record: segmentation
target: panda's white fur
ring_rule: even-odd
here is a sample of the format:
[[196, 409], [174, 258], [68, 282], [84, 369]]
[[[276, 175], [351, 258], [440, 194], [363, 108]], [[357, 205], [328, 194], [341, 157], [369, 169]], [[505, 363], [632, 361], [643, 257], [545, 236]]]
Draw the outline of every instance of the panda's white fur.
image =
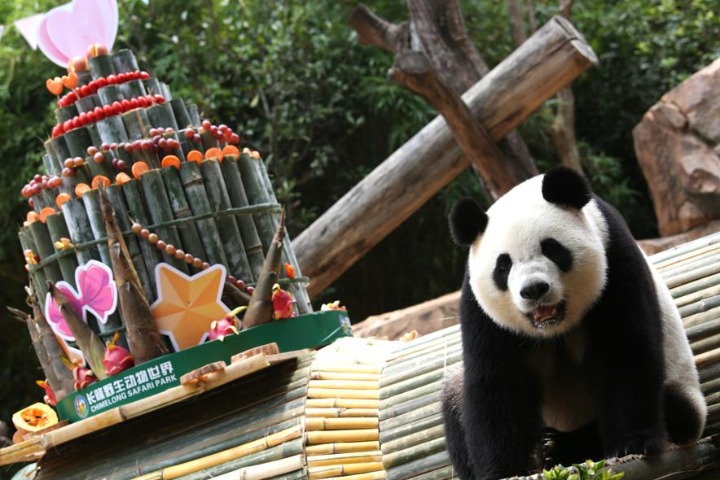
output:
[[[599, 296], [605, 284], [606, 265], [605, 248], [607, 241], [607, 227], [595, 201], [591, 201], [579, 212], [567, 209], [550, 208], [540, 193], [543, 176], [537, 176], [517, 186], [491, 206], [487, 213], [490, 220], [487, 229], [471, 246], [469, 257], [470, 283], [476, 298], [485, 311], [501, 326], [531, 336], [555, 336], [574, 328]], [[542, 301], [546, 304], [555, 304], [566, 301], [565, 317], [562, 322], [542, 328], [535, 327], [526, 319], [537, 302], [520, 297], [520, 291], [525, 284], [541, 280], [547, 282], [551, 288]], [[556, 239], [574, 253], [575, 257], [583, 259], [569, 272], [564, 273], [540, 251], [539, 240], [550, 237]], [[509, 252], [513, 262], [508, 281], [509, 291], [499, 291], [487, 278], [495, 267], [496, 258], [503, 252]]]
[[[567, 168], [524, 181], [494, 203], [486, 213], [466, 206], [450, 216], [456, 242], [470, 247], [468, 266], [461, 300], [464, 370], [450, 375], [444, 390], [443, 408], [449, 453], [461, 477], [487, 478], [525, 473], [537, 424], [574, 435], [569, 442], [580, 447], [572, 455], [643, 453], [657, 452], [671, 435], [679, 435], [683, 442], [695, 440], [704, 428], [707, 409], [681, 318], [666, 285], [636, 244], [620, 216], [610, 206], [590, 194], [586, 182]], [[568, 259], [565, 263], [548, 254], [540, 243], [548, 239], [562, 246]], [[599, 448], [590, 452], [582, 451], [583, 445]], [[495, 279], [503, 256], [501, 278]], [[645, 408], [637, 402], [653, 402]]]

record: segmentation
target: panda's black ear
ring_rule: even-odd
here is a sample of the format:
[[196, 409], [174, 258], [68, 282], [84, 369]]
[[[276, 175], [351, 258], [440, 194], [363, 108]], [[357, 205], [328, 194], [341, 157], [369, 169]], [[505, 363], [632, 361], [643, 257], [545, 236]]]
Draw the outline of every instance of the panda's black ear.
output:
[[456, 244], [464, 246], [471, 246], [479, 234], [483, 233], [488, 223], [488, 217], [479, 204], [474, 200], [470, 198], [463, 198], [456, 203], [449, 215], [449, 221], [452, 238]]
[[549, 202], [564, 207], [577, 209], [581, 209], [589, 202], [592, 197], [591, 191], [587, 182], [580, 174], [571, 168], [564, 166], [557, 166], [545, 173], [542, 185], [542, 194], [544, 199]]

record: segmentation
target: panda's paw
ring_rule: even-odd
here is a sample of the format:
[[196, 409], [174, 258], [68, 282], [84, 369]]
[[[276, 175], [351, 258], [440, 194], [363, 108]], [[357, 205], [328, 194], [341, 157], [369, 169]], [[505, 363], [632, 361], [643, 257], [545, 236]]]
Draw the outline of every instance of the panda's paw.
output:
[[619, 457], [634, 454], [653, 456], [661, 452], [665, 449], [667, 443], [665, 437], [661, 434], [659, 435], [640, 435], [629, 438], [624, 442], [615, 449], [614, 456]]

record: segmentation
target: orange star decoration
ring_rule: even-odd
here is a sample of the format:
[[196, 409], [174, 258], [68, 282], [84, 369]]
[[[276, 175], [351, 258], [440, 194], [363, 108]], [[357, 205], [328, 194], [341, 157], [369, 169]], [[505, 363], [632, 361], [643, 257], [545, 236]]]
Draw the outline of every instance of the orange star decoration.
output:
[[225, 268], [221, 265], [215, 265], [191, 277], [178, 270], [166, 263], [159, 263], [155, 271], [158, 288], [158, 298], [151, 306], [152, 314], [159, 331], [169, 336], [176, 352], [203, 343], [213, 321], [223, 318], [231, 310], [220, 300], [226, 275]]

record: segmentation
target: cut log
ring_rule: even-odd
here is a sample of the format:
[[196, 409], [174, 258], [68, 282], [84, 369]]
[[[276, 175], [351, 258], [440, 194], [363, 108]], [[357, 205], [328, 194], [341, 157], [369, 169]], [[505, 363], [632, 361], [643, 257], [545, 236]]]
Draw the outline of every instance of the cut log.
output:
[[[295, 239], [293, 245], [303, 272], [311, 278], [309, 292], [311, 296], [317, 295], [463, 170], [468, 166], [444, 119], [437, 117], [367, 176]], [[567, 20], [555, 16], [512, 54], [462, 96], [469, 108], [495, 140], [501, 139], [524, 120], [545, 101], [597, 61], [595, 54], [580, 34]]]

